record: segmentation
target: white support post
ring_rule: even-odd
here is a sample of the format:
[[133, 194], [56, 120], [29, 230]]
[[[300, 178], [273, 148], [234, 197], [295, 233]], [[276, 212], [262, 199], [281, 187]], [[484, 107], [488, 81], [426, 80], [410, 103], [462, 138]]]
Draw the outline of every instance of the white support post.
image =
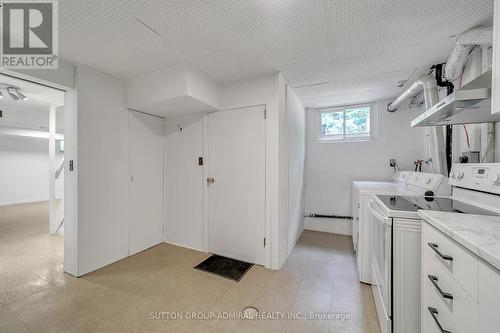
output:
[[55, 175], [57, 167], [56, 162], [56, 153], [55, 155], [56, 143], [55, 139], [56, 133], [56, 106], [50, 106], [49, 111], [49, 138], [48, 142], [49, 146], [49, 173], [48, 177], [49, 181], [49, 223], [49, 234], [55, 234], [57, 230], [56, 205], [55, 190]]

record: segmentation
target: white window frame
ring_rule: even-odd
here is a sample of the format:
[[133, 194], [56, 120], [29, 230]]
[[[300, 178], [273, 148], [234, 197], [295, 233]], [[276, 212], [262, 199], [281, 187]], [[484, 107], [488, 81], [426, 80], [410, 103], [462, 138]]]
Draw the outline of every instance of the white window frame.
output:
[[[323, 108], [319, 108], [314, 110], [314, 121], [315, 141], [321, 143], [331, 143], [354, 142], [373, 141], [376, 136], [376, 113], [375, 104], [371, 103], [366, 104], [348, 105], [343, 106], [339, 106]], [[339, 112], [343, 112], [345, 118], [345, 110], [353, 108], [361, 108], [364, 107], [370, 107], [370, 131], [369, 135], [365, 136], [345, 136], [345, 120], [343, 126], [344, 126], [343, 131], [342, 138], [339, 139], [324, 137], [321, 134], [321, 113]]]

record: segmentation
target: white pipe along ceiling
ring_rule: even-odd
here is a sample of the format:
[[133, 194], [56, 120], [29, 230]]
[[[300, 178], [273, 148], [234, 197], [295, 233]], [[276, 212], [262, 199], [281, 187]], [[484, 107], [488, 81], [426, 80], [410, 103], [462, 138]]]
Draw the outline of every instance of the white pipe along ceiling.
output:
[[462, 74], [466, 62], [470, 54], [476, 46], [488, 45], [492, 45], [493, 37], [493, 31], [492, 27], [480, 27], [474, 28], [459, 34], [456, 39], [457, 43], [448, 60], [445, 67], [445, 78], [450, 82], [451, 82], [459, 78]]
[[[413, 97], [424, 91], [424, 96], [425, 106], [427, 110], [439, 102], [437, 83], [436, 79], [427, 74], [424, 74], [419, 77], [409, 88], [402, 93], [392, 102], [388, 104], [387, 111], [391, 112], [395, 112], [400, 104], [409, 97]], [[447, 169], [445, 147], [443, 126], [435, 126], [430, 129], [431, 139], [431, 159], [433, 171], [447, 176]]]

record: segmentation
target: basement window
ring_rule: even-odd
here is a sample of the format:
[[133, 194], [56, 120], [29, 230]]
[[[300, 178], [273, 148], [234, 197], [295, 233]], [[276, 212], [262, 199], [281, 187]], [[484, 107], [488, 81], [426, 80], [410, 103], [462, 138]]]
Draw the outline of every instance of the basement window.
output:
[[318, 133], [317, 138], [320, 141], [345, 141], [368, 140], [372, 139], [371, 130], [371, 105], [362, 105], [360, 106], [350, 106], [335, 108], [318, 110], [316, 120]]

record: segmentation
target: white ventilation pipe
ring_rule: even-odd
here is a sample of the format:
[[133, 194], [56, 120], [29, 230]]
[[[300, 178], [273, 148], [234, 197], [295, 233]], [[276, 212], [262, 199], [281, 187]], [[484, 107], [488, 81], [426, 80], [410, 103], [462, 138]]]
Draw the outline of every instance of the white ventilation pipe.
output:
[[492, 27], [480, 27], [471, 29], [457, 36], [456, 40], [457, 43], [448, 60], [445, 67], [445, 78], [450, 82], [459, 78], [462, 72], [464, 66], [470, 53], [476, 45], [491, 45], [493, 40], [493, 31]]
[[495, 150], [494, 152], [495, 144], [495, 123], [489, 123], [487, 124], [482, 124], [481, 127], [481, 159], [480, 163], [493, 163], [495, 159]]
[[[427, 110], [439, 102], [437, 83], [436, 79], [426, 73], [417, 79], [408, 89], [401, 94], [392, 102], [388, 104], [387, 109], [390, 112], [395, 112], [400, 104], [408, 98], [416, 96], [423, 91], [424, 93], [425, 106]], [[439, 173], [447, 176], [447, 169], [445, 147], [443, 126], [433, 126], [430, 131], [431, 141], [431, 153], [432, 171], [435, 173]]]
[[395, 100], [388, 104], [387, 109], [390, 112], [395, 112], [400, 104], [408, 98], [417, 96], [420, 92], [424, 91], [424, 97], [426, 109], [428, 109], [434, 105], [438, 102], [437, 98], [438, 94], [437, 89], [437, 80], [428, 74], [424, 74], [419, 77], [408, 89], [398, 96]]
[[438, 173], [448, 177], [445, 148], [444, 131], [442, 126], [433, 126], [430, 133], [431, 137], [432, 151], [431, 149], [432, 169], [433, 173]]
[[[433, 126], [430, 131], [432, 172], [434, 173], [443, 174], [444, 176], [448, 176], [447, 164], [446, 159], [446, 152], [443, 126]], [[425, 101], [426, 109], [428, 109], [438, 103], [439, 101], [437, 86], [436, 84], [434, 88], [427, 92]]]

